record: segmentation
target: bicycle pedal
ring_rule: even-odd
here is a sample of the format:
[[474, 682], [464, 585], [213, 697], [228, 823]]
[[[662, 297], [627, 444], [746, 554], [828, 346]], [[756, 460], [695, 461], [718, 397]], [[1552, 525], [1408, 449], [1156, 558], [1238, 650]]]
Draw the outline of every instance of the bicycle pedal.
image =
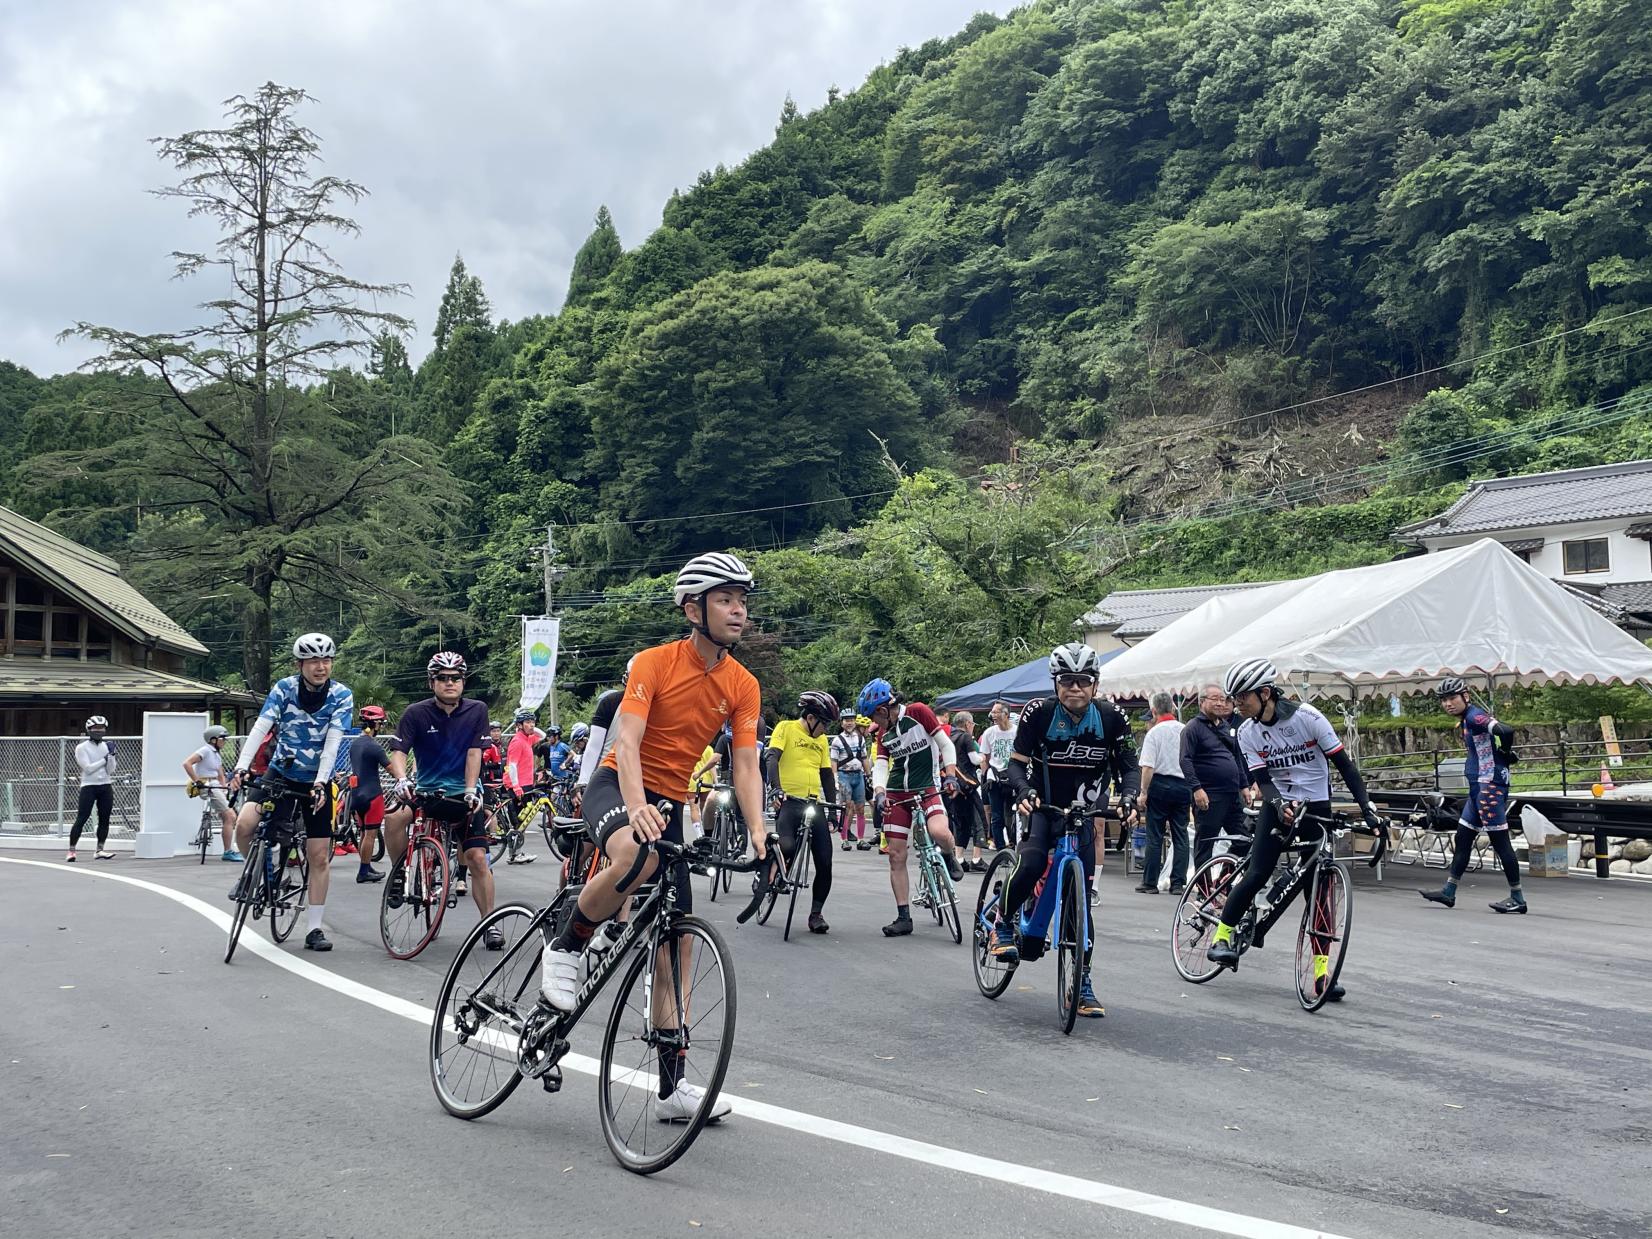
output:
[[560, 1092], [563, 1082], [563, 1075], [560, 1066], [552, 1064], [540, 1078], [544, 1091], [551, 1095]]

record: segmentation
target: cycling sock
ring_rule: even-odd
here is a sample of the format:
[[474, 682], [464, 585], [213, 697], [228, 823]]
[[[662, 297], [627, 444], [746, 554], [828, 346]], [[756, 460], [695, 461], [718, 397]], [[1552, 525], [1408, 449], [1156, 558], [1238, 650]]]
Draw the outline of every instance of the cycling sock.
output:
[[681, 1082], [683, 1071], [682, 1052], [675, 1047], [662, 1047], [659, 1052], [659, 1096], [662, 1100], [668, 1098], [677, 1088]]
[[578, 954], [582, 952], [601, 922], [589, 919], [577, 905], [566, 927], [551, 946], [554, 950]]
[[910, 920], [910, 909], [908, 904], [897, 904], [897, 920]]
[[1234, 930], [1232, 926], [1219, 922], [1213, 938], [1213, 943], [1232, 942]]
[[1458, 883], [1456, 877], [1448, 877], [1444, 882], [1442, 888], [1442, 894], [1449, 898], [1454, 898]]
[[1518, 882], [1510, 885], [1510, 899], [1516, 903], [1522, 905], [1526, 903], [1522, 888]]
[[324, 914], [324, 905], [311, 905], [306, 908], [307, 922], [307, 931], [313, 932], [321, 928]]

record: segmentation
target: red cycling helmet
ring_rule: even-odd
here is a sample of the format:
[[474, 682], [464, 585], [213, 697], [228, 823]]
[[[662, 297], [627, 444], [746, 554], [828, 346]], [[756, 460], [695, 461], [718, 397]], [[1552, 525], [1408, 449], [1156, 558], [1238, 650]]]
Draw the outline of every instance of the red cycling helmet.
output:
[[360, 709], [359, 716], [362, 721], [369, 722], [383, 722], [387, 716], [383, 707], [368, 704]]

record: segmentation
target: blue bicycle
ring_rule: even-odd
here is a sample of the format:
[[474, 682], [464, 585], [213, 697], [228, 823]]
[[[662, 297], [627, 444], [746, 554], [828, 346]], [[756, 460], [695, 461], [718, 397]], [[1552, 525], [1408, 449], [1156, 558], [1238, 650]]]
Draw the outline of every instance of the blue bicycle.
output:
[[1051, 947], [1057, 954], [1058, 1021], [1064, 1034], [1070, 1034], [1078, 1012], [1085, 960], [1090, 948], [1087, 891], [1079, 843], [1085, 820], [1098, 812], [1094, 806], [1078, 803], [1065, 810], [1063, 834], [1051, 850], [1049, 865], [1030, 902], [1017, 912], [1018, 961], [992, 956], [991, 949], [995, 928], [1005, 912], [1000, 903], [1018, 855], [1010, 850], [1000, 851], [993, 859], [983, 879], [973, 928], [973, 956], [975, 976], [981, 993], [991, 1000], [1000, 996], [1007, 988], [1020, 962], [1036, 959]]

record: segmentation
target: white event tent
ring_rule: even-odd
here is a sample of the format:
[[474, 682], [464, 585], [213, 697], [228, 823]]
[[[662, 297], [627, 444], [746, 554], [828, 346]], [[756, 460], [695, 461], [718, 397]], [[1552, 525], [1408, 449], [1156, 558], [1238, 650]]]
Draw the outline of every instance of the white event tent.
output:
[[1652, 682], [1652, 652], [1566, 589], [1489, 538], [1462, 547], [1374, 566], [1339, 571], [1216, 596], [1100, 668], [1099, 692], [1112, 696], [1137, 697], [1159, 690], [1191, 695], [1208, 682], [1220, 683], [1226, 670], [1239, 659], [1262, 656], [1274, 660], [1283, 682], [1307, 696], [1352, 698], [1373, 693], [1426, 691], [1446, 674], [1485, 684]]

